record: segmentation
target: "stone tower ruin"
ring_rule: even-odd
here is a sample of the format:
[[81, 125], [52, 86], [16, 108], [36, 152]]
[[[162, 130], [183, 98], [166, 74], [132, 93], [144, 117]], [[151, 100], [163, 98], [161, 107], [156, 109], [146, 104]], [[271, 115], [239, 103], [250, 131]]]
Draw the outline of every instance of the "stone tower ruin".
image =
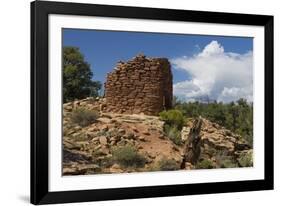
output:
[[112, 72], [107, 74], [107, 80], [105, 84], [106, 111], [116, 113], [136, 114], [143, 113], [149, 115], [158, 115], [159, 112], [172, 107], [172, 100], [173, 96], [172, 87], [172, 74], [169, 62], [167, 58], [147, 58], [141, 54], [126, 62], [119, 62]]

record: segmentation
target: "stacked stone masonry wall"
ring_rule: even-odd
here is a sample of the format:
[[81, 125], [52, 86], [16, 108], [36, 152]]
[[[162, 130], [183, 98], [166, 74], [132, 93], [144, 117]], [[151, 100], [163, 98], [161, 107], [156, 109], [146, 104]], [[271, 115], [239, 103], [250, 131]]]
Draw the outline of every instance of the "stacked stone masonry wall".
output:
[[172, 75], [169, 61], [165, 58], [147, 58], [143, 55], [139, 55], [127, 62], [119, 62], [114, 70], [107, 75], [107, 80], [105, 84], [105, 91], [106, 105], [105, 110], [108, 112], [119, 113], [136, 114], [143, 113], [149, 115], [156, 115], [163, 110], [171, 108], [173, 95], [172, 92]]

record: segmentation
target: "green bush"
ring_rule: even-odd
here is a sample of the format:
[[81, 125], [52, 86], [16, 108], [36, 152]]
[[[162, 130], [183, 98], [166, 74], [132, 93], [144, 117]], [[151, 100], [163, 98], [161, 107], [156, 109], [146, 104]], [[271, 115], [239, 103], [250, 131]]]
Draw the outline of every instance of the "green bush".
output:
[[126, 146], [121, 146], [114, 148], [112, 152], [113, 158], [113, 160], [117, 162], [119, 164], [124, 167], [142, 167], [144, 166], [146, 161], [145, 157], [139, 154], [134, 147], [128, 145]]
[[169, 110], [167, 111], [163, 111], [158, 115], [160, 115], [160, 119], [164, 121], [165, 122], [164, 127], [164, 131], [165, 133], [171, 141], [172, 140], [176, 145], [180, 145], [182, 144], [181, 135], [181, 130], [185, 122], [185, 120], [183, 114], [178, 110]]
[[158, 163], [157, 169], [160, 170], [164, 171], [168, 171], [179, 170], [180, 169], [180, 165], [173, 159], [161, 159]]
[[164, 131], [167, 136], [171, 141], [177, 145], [181, 145], [183, 143], [181, 137], [181, 132], [178, 128], [174, 126], [164, 125]]
[[252, 151], [247, 152], [246, 154], [242, 155], [238, 158], [239, 165], [242, 167], [252, 167], [253, 165], [253, 155]]
[[235, 162], [230, 159], [226, 159], [222, 161], [220, 165], [220, 168], [237, 168], [238, 166]]
[[99, 116], [98, 112], [94, 110], [90, 110], [83, 108], [77, 108], [77, 109], [73, 111], [70, 117], [71, 121], [76, 124], [83, 127], [87, 126], [95, 122], [96, 120]]
[[183, 114], [178, 110], [170, 110], [166, 111], [163, 111], [159, 113], [160, 119], [164, 121], [167, 125], [176, 127], [180, 130], [181, 130], [183, 126], [185, 121], [184, 118]]
[[208, 98], [206, 98], [208, 103], [204, 102], [200, 102], [200, 100], [195, 102], [183, 102], [175, 100], [175, 109], [180, 110], [185, 117], [190, 117], [195, 118], [201, 116], [213, 122], [215, 122], [224, 127], [232, 132], [240, 135], [244, 139], [248, 142], [251, 148], [253, 147], [253, 102], [249, 102], [244, 99], [240, 99], [235, 102], [226, 103], [214, 101]]
[[218, 153], [217, 151], [216, 158], [216, 167], [219, 168], [234, 168], [239, 167], [236, 160], [233, 159], [233, 157], [227, 155], [227, 151], [219, 151]]
[[203, 159], [205, 160], [202, 160], [196, 164], [196, 169], [210, 169], [214, 168], [213, 162], [207, 159]]

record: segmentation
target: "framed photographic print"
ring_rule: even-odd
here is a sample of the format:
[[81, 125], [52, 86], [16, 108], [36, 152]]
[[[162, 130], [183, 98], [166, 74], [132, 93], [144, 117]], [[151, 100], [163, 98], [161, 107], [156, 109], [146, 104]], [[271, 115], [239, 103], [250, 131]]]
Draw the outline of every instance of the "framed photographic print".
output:
[[55, 2], [33, 1], [31, 5], [31, 203], [36, 204], [43, 204], [169, 196], [263, 190], [273, 189], [273, 16], [146, 8]]

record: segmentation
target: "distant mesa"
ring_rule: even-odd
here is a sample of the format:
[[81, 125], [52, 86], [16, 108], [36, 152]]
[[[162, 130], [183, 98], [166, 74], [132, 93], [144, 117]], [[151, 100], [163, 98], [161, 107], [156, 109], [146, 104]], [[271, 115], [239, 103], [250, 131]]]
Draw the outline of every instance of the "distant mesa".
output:
[[140, 54], [127, 62], [119, 61], [113, 71], [107, 74], [107, 79], [105, 84], [106, 112], [118, 113], [135, 114], [143, 113], [149, 115], [156, 115], [165, 109], [169, 109], [172, 107], [173, 89], [171, 66], [167, 58], [147, 58], [144, 54]]

